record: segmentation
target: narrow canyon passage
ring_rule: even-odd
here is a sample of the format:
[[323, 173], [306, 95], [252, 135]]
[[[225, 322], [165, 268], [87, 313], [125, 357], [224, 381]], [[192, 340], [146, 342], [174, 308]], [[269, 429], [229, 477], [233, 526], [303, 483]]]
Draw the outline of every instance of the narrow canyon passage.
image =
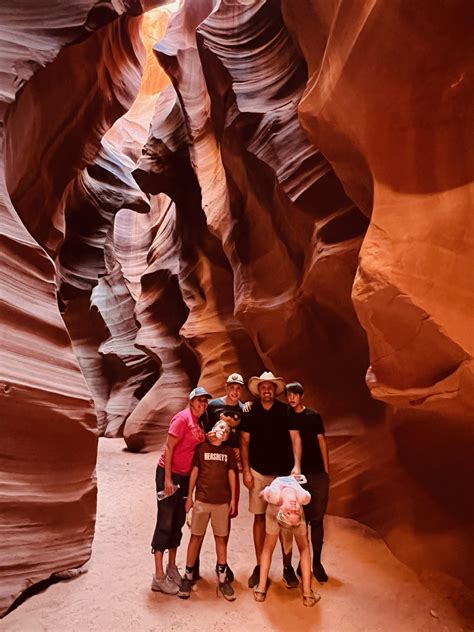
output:
[[[325, 561], [330, 577], [329, 584], [315, 588], [323, 597], [315, 608], [304, 608], [298, 589], [289, 590], [282, 584], [280, 556], [275, 553], [271, 574], [272, 581], [266, 602], [258, 605], [246, 585], [248, 575], [254, 564], [250, 516], [247, 511], [247, 491], [242, 493], [238, 518], [234, 521], [230, 544], [229, 560], [236, 574], [235, 586], [237, 598], [233, 604], [217, 598], [215, 590], [213, 538], [209, 528], [204, 545], [201, 565], [203, 578], [189, 600], [185, 601], [150, 591], [153, 564], [149, 543], [154, 525], [154, 470], [158, 453], [132, 454], [124, 451], [121, 439], [100, 439], [98, 470], [99, 495], [97, 528], [88, 572], [74, 579], [58, 583], [25, 602], [0, 621], [0, 630], [11, 632], [82, 632], [87, 630], [143, 632], [150, 631], [258, 631], [379, 632], [463, 632], [470, 629], [458, 616], [447, 600], [424, 587], [412, 571], [398, 561], [375, 533], [354, 521], [330, 516], [326, 518], [327, 543], [325, 550]], [[189, 531], [185, 526], [183, 544], [178, 551], [178, 565], [182, 570]]]
[[[474, 629], [466, 603], [473, 603], [474, 482], [474, 180], [472, 36], [472, 0], [445, 2], [394, 0], [54, 0], [30, 1], [0, 5], [0, 443], [0, 613], [2, 629], [29, 630], [286, 629], [414, 631]], [[243, 375], [242, 401], [250, 399], [249, 379], [266, 371], [304, 385], [306, 405], [320, 412], [329, 451], [330, 491], [326, 560], [331, 579], [317, 608], [304, 609], [296, 592], [283, 589], [276, 563], [267, 602], [256, 605], [245, 583], [254, 561], [246, 492], [231, 541], [230, 562], [237, 574], [237, 604], [220, 603], [215, 596], [211, 539], [206, 544], [208, 571], [189, 603], [151, 593], [150, 537], [154, 524], [154, 465], [173, 416], [189, 403], [189, 393], [198, 385], [217, 397], [231, 372]], [[22, 594], [58, 575], [80, 568], [89, 560], [89, 571], [69, 582], [56, 583], [5, 615]]]

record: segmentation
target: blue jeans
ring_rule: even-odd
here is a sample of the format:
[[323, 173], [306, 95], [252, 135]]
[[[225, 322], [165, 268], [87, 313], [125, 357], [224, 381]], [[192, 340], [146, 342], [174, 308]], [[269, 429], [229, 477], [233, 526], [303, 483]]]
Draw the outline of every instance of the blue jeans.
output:
[[[178, 548], [180, 544], [182, 536], [182, 528], [186, 519], [185, 504], [188, 491], [189, 481], [189, 475], [184, 475], [172, 473], [172, 479], [174, 484], [179, 484], [179, 489], [172, 495], [156, 503], [158, 506], [157, 521], [151, 544], [152, 552]], [[156, 492], [160, 491], [164, 489], [165, 469], [158, 465], [156, 472]]]

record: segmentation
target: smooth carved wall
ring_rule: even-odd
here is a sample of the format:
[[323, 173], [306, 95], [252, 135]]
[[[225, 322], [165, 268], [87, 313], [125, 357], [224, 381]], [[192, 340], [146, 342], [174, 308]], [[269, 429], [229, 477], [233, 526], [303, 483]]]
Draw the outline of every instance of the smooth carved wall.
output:
[[[40, 2], [17, 13], [10, 8], [1, 16], [6, 42], [2, 47], [11, 57], [11, 75], [2, 73], [2, 115], [0, 207], [1, 219], [2, 302], [1, 387], [2, 423], [0, 429], [0, 512], [2, 517], [0, 613], [4, 613], [18, 595], [28, 587], [54, 573], [81, 566], [90, 556], [95, 523], [96, 489], [97, 422], [91, 393], [85, 381], [58, 306], [58, 251], [64, 238], [66, 193], [81, 170], [96, 157], [102, 136], [116, 118], [130, 107], [140, 82], [143, 47], [139, 33], [140, 19], [125, 14], [135, 15], [141, 10], [137, 3], [124, 3], [118, 12], [108, 3], [80, 2], [71, 7], [69, 2], [54, 9]], [[28, 29], [27, 41], [23, 29]]]
[[474, 516], [468, 481], [473, 479], [474, 416], [473, 339], [474, 273], [473, 258], [474, 226], [472, 219], [473, 181], [472, 115], [473, 107], [472, 58], [469, 45], [471, 3], [460, 1], [448, 5], [396, 2], [327, 3], [315, 0], [296, 3], [282, 2], [284, 20], [308, 63], [308, 82], [299, 106], [300, 121], [307, 134], [329, 160], [347, 192], [371, 220], [362, 247], [351, 296], [359, 319], [366, 332], [371, 361], [365, 379], [372, 396], [391, 405], [383, 434], [386, 442], [368, 453], [373, 479], [380, 480], [373, 467], [380, 459], [380, 448], [388, 442], [391, 456], [381, 473], [388, 478], [390, 496], [386, 499], [371, 486], [373, 507], [363, 509], [360, 515], [379, 530], [399, 556], [419, 570], [442, 569], [472, 585], [473, 577], [468, 564], [472, 554]]

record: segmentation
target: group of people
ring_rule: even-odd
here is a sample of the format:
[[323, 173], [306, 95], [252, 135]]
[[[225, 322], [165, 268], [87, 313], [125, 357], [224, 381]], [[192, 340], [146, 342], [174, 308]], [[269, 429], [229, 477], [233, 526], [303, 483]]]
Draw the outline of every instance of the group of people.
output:
[[[249, 379], [247, 388], [256, 399], [244, 405], [241, 399], [244, 380], [240, 374], [234, 373], [227, 378], [224, 395], [214, 400], [204, 387], [197, 386], [189, 395], [189, 406], [175, 415], [171, 421], [164, 450], [160, 457], [156, 472], [158, 511], [152, 546], [155, 562], [152, 590], [175, 595], [185, 599], [190, 597], [193, 585], [200, 577], [200, 550], [209, 520], [214, 534], [216, 551], [217, 594], [230, 601], [235, 600], [234, 574], [227, 562], [227, 547], [232, 518], [237, 516], [240, 492], [239, 469], [244, 484], [249, 491], [249, 511], [254, 515], [253, 530], [256, 564], [248, 580], [248, 586], [253, 589], [255, 601], [265, 601], [271, 560], [277, 540], [281, 540], [283, 559], [283, 580], [288, 588], [297, 587], [302, 578], [304, 605], [313, 606], [321, 598], [311, 590], [311, 573], [322, 584], [328, 577], [321, 561], [323, 541], [323, 519], [327, 506], [329, 482], [329, 463], [323, 423], [320, 414], [304, 405], [304, 387], [298, 382], [287, 383], [269, 371]], [[180, 575], [176, 563], [176, 553], [181, 541], [183, 524], [192, 509], [191, 534], [187, 552], [184, 576]], [[294, 537], [301, 557], [295, 574], [292, 564], [292, 543]], [[287, 405], [276, 398], [286, 392]], [[168, 549], [168, 564], [164, 569], [163, 556]], [[309, 535], [313, 551], [311, 562]]]

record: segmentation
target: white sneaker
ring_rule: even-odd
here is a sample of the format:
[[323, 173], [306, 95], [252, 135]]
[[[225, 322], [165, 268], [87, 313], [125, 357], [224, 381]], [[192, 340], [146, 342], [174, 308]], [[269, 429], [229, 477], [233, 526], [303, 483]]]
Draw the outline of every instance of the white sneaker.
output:
[[170, 566], [168, 565], [166, 570], [166, 574], [176, 585], [179, 589], [181, 586], [182, 578], [176, 566]]
[[171, 578], [166, 575], [162, 577], [156, 577], [154, 574], [151, 587], [151, 591], [162, 592], [165, 594], [175, 595], [178, 593], [179, 589], [175, 582]]

